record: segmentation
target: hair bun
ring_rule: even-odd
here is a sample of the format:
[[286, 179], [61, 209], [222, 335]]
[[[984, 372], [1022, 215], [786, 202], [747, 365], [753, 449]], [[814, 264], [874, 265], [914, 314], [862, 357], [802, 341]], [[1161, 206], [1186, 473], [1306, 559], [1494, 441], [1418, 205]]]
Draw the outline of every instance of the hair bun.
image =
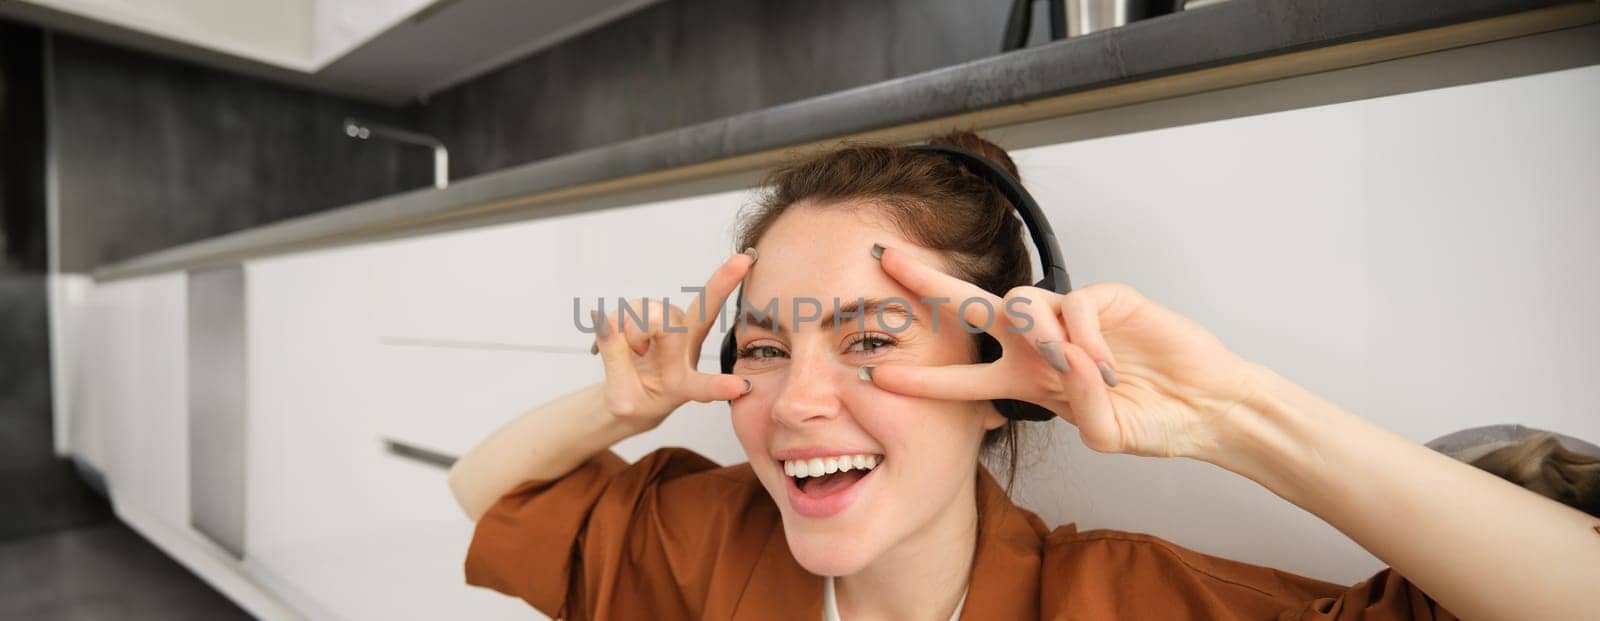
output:
[[1005, 149], [969, 130], [954, 130], [948, 133], [930, 138], [927, 143], [956, 147], [979, 154], [997, 163], [1014, 177], [1021, 181], [1020, 174], [1017, 167]]

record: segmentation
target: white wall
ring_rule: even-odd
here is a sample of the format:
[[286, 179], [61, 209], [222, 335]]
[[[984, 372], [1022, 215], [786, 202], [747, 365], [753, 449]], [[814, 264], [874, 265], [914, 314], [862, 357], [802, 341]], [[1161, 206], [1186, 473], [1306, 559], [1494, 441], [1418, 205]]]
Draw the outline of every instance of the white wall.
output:
[[[1600, 440], [1600, 330], [1593, 321], [1600, 311], [1600, 133], [1600, 66], [1032, 149], [1016, 154], [1028, 184], [1046, 206], [1076, 282], [1122, 280], [1213, 330], [1234, 350], [1413, 440], [1421, 442], [1467, 427], [1512, 422]], [[1204, 464], [1099, 455], [1082, 447], [1063, 423], [1052, 431], [1058, 447], [1032, 472], [1026, 496], [1048, 521], [1157, 533], [1193, 548], [1333, 580], [1352, 581], [1380, 567], [1377, 561], [1325, 525], [1245, 480]], [[1002, 136], [1049, 130], [1047, 122], [998, 133]]]

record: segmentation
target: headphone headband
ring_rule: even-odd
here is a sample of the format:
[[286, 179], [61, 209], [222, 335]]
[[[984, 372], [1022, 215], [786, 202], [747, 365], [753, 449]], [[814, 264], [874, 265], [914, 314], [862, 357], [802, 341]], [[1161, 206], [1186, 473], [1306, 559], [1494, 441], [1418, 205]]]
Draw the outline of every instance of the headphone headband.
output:
[[1042, 277], [1036, 284], [1040, 288], [1063, 294], [1071, 291], [1070, 279], [1053, 231], [1041, 208], [1016, 178], [998, 164], [986, 157], [961, 148], [947, 145], [924, 144], [908, 147], [913, 150], [943, 155], [986, 181], [1001, 192], [1014, 207], [1021, 218], [1038, 252]]

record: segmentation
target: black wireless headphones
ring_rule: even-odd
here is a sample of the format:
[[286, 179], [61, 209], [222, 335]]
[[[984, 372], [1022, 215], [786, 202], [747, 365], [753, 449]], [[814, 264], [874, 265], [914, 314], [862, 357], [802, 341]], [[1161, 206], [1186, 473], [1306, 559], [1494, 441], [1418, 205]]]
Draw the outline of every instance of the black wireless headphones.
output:
[[[990, 159], [969, 151], [951, 146], [926, 144], [907, 147], [913, 150], [941, 155], [986, 181], [999, 190], [1017, 210], [1037, 249], [1043, 277], [1035, 286], [1061, 294], [1071, 292], [1070, 280], [1053, 232], [1042, 210], [1016, 178]], [[998, 411], [1008, 419], [1019, 420], [1046, 421], [1057, 417], [1051, 410], [1029, 402], [997, 398], [994, 403]], [[721, 349], [721, 371], [725, 374], [732, 373], [738, 354], [735, 329], [731, 328], [726, 333]], [[1000, 359], [1001, 347], [994, 337], [986, 333], [980, 333], [980, 361], [991, 362]], [[742, 284], [735, 296], [736, 307], [742, 296]], [[739, 317], [736, 311], [735, 326]]]

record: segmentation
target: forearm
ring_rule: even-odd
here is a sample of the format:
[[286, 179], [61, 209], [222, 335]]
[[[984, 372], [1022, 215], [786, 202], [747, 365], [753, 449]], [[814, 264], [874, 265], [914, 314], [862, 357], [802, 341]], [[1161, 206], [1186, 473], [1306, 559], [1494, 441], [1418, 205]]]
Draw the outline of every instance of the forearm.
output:
[[457, 501], [470, 518], [476, 521], [500, 497], [524, 481], [556, 479], [570, 472], [589, 458], [626, 438], [646, 430], [613, 417], [604, 406], [603, 383], [597, 383], [529, 410], [493, 433], [456, 462], [449, 473], [449, 484]]
[[1528, 491], [1389, 432], [1322, 399], [1265, 368], [1254, 365], [1257, 391], [1246, 403], [1218, 415], [1219, 438], [1198, 457], [1255, 480], [1286, 499], [1324, 519], [1390, 565], [1456, 615], [1473, 619], [1578, 618], [1600, 609], [1600, 520]]

